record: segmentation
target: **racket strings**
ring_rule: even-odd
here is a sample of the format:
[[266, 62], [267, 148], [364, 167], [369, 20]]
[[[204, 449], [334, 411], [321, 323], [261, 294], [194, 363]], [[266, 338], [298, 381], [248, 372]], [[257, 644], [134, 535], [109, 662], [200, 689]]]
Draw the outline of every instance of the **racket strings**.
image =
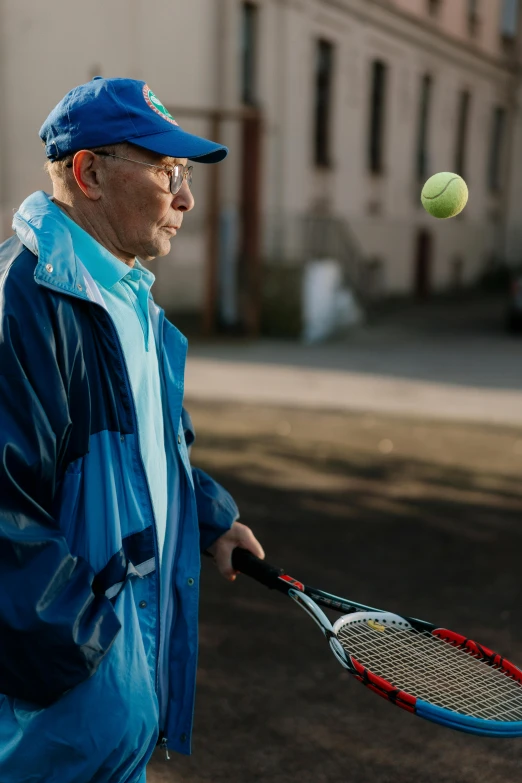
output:
[[[482, 671], [487, 664], [481, 663], [464, 652], [456, 650], [466, 656], [465, 667], [460, 657], [451, 656], [451, 647], [448, 656], [443, 646], [438, 651], [440, 658], [432, 659], [434, 652], [430, 643], [432, 639], [428, 633], [423, 646], [417, 645], [416, 651], [412, 650], [409, 643], [406, 653], [410, 655], [409, 659], [405, 654], [404, 643], [397, 649], [398, 639], [394, 640], [396, 644], [395, 654], [399, 653], [401, 657], [394, 671], [396, 682], [408, 682], [410, 692], [415, 688], [416, 694], [425, 692], [428, 676], [432, 687], [444, 695], [446, 704], [452, 708], [476, 714], [478, 708], [484, 717], [497, 718], [499, 700], [506, 718], [518, 717], [519, 701], [516, 685], [514, 694], [507, 677], [501, 674], [502, 679], [493, 685], [491, 678], [486, 675]], [[469, 678], [470, 674], [468, 657], [478, 665], [473, 673], [475, 692], [470, 691]], [[423, 656], [427, 653], [431, 658], [427, 669], [424, 661], [418, 654], [422, 650]], [[412, 631], [406, 632], [406, 637], [411, 635]], [[392, 662], [388, 654], [388, 666]], [[366, 645], [366, 657], [369, 652]], [[489, 698], [485, 700], [485, 692]]]
[[[448, 655], [444, 646], [438, 650], [440, 657], [435, 659], [430, 658], [430, 664], [427, 670], [424, 660], [419, 657], [420, 646], [413, 652], [408, 645], [407, 653], [414, 655], [414, 660], [405, 657], [404, 643], [395, 652], [401, 655], [400, 665], [396, 667], [395, 674], [398, 682], [407, 682], [419, 692], [425, 691], [428, 674], [432, 686], [444, 694], [447, 703], [454, 708], [476, 713], [478, 706], [484, 716], [497, 717], [499, 699], [501, 702], [505, 713], [510, 713], [509, 718], [517, 713], [519, 693], [514, 694], [504, 675], [500, 681], [495, 682], [494, 687], [490, 677], [484, 678], [484, 664], [477, 661], [478, 665], [472, 673], [474, 680], [474, 692], [470, 691], [469, 680], [470, 673], [467, 653], [463, 653], [466, 657], [464, 666], [460, 657], [451, 659], [451, 648]], [[429, 634], [423, 643], [430, 645], [422, 654], [434, 655]], [[490, 704], [485, 703], [484, 694], [488, 694]], [[451, 692], [452, 702], [447, 700]], [[415, 667], [409, 675], [412, 665]]]
[[[506, 718], [518, 717], [517, 709], [519, 705], [518, 693], [513, 694], [511, 688], [504, 682], [496, 683], [493, 690], [490, 677], [485, 682], [482, 671], [484, 665], [479, 662], [480, 670], [473, 672], [476, 693], [471, 692], [468, 680], [470, 674], [468, 665], [464, 669], [459, 659], [457, 668], [454, 660], [449, 660], [445, 650], [441, 650], [442, 654], [441, 658], [431, 660], [427, 668], [425, 662], [419, 655], [420, 649], [412, 651], [409, 644], [406, 651], [402, 643], [395, 651], [395, 662], [387, 655], [388, 670], [382, 668], [383, 676], [390, 681], [390, 665], [395, 663], [393, 671], [395, 679], [394, 686], [433, 701], [435, 689], [439, 697], [444, 696], [444, 706], [474, 714], [479, 710], [484, 717], [493, 718], [498, 717], [498, 704], [500, 700]], [[368, 659], [369, 650], [366, 644], [366, 649], [360, 651], [359, 658]], [[427, 698], [426, 687], [428, 679], [431, 686], [430, 699]], [[485, 703], [484, 693], [488, 694], [490, 704]], [[433, 649], [428, 649], [423, 652], [433, 656]], [[373, 666], [367, 666], [377, 674], [375, 661]], [[479, 685], [477, 678], [483, 681]], [[397, 652], [400, 657], [397, 662]]]
[[522, 686], [502, 671], [469, 653], [442, 640], [429, 633], [387, 626], [384, 632], [371, 628], [364, 620], [347, 624], [338, 629], [337, 636], [346, 651], [371, 672], [390, 682], [393, 686], [429, 703], [470, 716], [491, 720], [508, 721], [522, 720]]

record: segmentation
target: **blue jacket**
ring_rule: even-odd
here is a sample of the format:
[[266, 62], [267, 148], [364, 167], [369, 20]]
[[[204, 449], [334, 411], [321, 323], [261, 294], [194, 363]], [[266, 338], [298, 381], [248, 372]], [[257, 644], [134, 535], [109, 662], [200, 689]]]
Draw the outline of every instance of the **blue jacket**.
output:
[[[239, 515], [229, 494], [202, 471], [191, 468], [187, 448], [195, 438], [189, 417], [182, 407], [186, 341], [150, 297], [149, 306], [161, 372], [168, 474], [180, 471], [178, 541], [166, 538], [161, 578], [157, 566], [157, 540], [149, 491], [138, 443], [135, 408], [121, 345], [108, 312], [92, 299], [92, 280], [72, 251], [70, 233], [49, 209], [49, 197], [41, 191], [30, 196], [13, 218], [16, 235], [0, 246], [0, 783], [134, 783], [139, 780], [161, 733], [170, 749], [189, 754], [195, 687], [200, 550], [206, 549]], [[169, 515], [178, 514], [178, 499], [169, 498]], [[160, 618], [160, 586], [164, 599]]]

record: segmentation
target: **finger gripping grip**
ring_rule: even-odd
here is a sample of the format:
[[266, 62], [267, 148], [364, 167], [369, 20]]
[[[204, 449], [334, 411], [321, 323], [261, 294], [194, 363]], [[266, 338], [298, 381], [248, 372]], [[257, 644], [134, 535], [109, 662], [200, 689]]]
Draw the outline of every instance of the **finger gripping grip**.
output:
[[247, 550], [240, 548], [235, 548], [232, 554], [232, 564], [234, 569], [252, 578], [271, 589], [281, 589], [286, 586], [284, 582], [282, 583], [279, 577], [284, 571], [271, 565], [260, 559]]

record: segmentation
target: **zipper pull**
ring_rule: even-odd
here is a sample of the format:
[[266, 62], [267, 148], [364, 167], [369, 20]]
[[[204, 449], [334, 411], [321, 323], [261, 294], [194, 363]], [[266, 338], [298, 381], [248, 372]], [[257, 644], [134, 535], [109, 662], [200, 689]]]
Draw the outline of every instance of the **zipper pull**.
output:
[[160, 746], [164, 751], [166, 756], [166, 761], [170, 760], [170, 756], [168, 750], [167, 743], [167, 739], [166, 737], [162, 737], [161, 741]]

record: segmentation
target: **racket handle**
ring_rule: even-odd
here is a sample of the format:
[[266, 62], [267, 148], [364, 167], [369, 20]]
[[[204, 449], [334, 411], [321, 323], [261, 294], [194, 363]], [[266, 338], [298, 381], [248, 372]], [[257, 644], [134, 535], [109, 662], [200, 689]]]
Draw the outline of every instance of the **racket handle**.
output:
[[260, 559], [247, 550], [242, 548], [235, 548], [232, 553], [232, 564], [234, 569], [250, 577], [271, 589], [278, 589], [286, 593], [290, 586], [278, 578], [284, 573], [283, 569], [277, 568]]

